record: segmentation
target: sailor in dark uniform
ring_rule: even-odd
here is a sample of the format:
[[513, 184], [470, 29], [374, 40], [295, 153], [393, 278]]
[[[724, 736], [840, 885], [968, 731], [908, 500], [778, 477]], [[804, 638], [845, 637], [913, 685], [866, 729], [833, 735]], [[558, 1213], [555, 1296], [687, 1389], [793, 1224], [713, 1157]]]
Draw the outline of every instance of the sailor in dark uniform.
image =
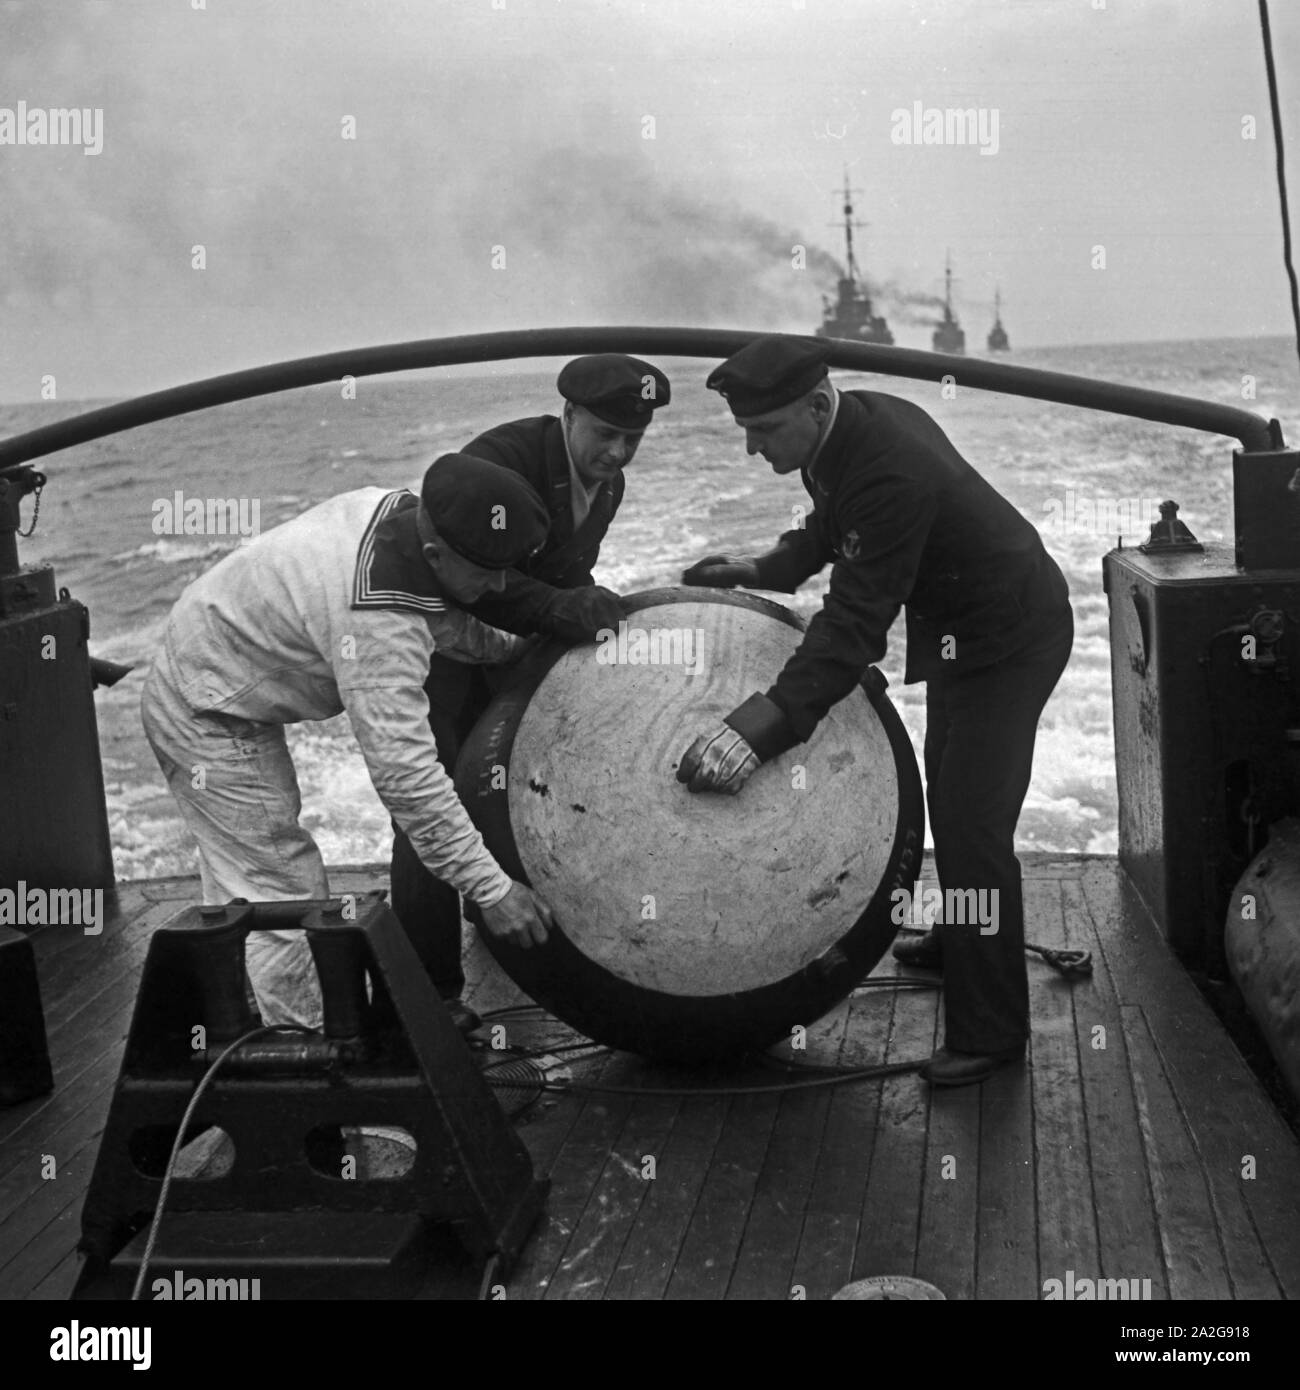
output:
[[815, 507], [804, 528], [782, 534], [773, 552], [754, 558], [708, 556], [683, 574], [685, 584], [791, 591], [832, 562], [829, 592], [796, 651], [766, 693], [756, 693], [687, 748], [676, 776], [694, 791], [738, 792], [761, 763], [808, 739], [829, 708], [850, 692], [885, 651], [887, 633], [901, 606], [907, 608], [906, 682], [927, 681], [926, 784], [937, 871], [943, 890], [996, 891], [997, 932], [945, 921], [917, 945], [895, 949], [902, 960], [945, 970], [945, 1044], [921, 1071], [933, 1085], [959, 1085], [983, 1080], [1001, 1063], [1023, 1057], [1029, 1029], [1020, 867], [1014, 852], [1014, 831], [1029, 783], [1038, 718], [1069, 658], [1074, 626], [1066, 581], [1032, 525], [964, 460], [927, 412], [902, 399], [871, 391], [839, 391], [829, 382], [823, 341], [775, 336], [756, 340], [713, 371], [706, 384], [726, 398], [752, 454], [761, 453], [779, 475], [798, 471]]
[[[522, 476], [545, 501], [551, 527], [542, 550], [511, 572], [503, 592], [490, 594], [468, 607], [475, 616], [497, 628], [521, 635], [542, 634], [575, 643], [592, 640], [603, 627], [616, 629], [624, 614], [617, 594], [592, 582], [601, 544], [626, 490], [623, 470], [632, 459], [656, 409], [670, 402], [668, 377], [650, 363], [619, 354], [598, 354], [569, 361], [558, 376], [557, 387], [565, 402], [562, 414], [523, 419], [497, 426], [469, 442], [460, 452], [500, 465]], [[427, 871], [396, 824], [391, 868], [392, 904], [459, 1027], [466, 1031], [478, 1025], [479, 1019], [458, 999], [463, 989], [459, 894]], [[493, 695], [492, 680], [479, 668], [434, 655], [429, 679], [430, 717], [442, 765], [452, 773], [461, 745]]]

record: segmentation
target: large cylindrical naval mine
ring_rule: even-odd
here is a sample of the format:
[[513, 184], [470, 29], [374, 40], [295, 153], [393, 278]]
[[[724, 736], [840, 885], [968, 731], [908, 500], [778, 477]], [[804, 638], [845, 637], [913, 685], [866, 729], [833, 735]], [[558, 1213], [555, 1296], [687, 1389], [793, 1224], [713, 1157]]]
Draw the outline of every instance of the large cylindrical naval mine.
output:
[[766, 690], [800, 641], [803, 623], [783, 606], [747, 593], [677, 587], [628, 597], [628, 621], [608, 640], [570, 648], [551, 642], [525, 664], [516, 682], [493, 702], [465, 744], [457, 769], [457, 789], [498, 862], [551, 904], [559, 928], [544, 946], [523, 950], [483, 936], [498, 962], [529, 996], [587, 1035], [611, 1046], [669, 1059], [703, 1059], [768, 1045], [827, 1012], [878, 962], [894, 936], [891, 893], [913, 887], [920, 862], [924, 820], [919, 776], [909, 739], [882, 686], [860, 686], [833, 708], [808, 741], [760, 767], [737, 796], [690, 792], [673, 775], [687, 747], [755, 691]]

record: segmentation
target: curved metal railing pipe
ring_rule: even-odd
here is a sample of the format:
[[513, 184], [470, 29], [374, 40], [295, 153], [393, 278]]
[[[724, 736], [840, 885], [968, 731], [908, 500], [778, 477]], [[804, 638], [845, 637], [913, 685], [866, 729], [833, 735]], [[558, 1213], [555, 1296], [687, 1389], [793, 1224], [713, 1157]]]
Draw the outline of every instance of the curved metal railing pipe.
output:
[[[340, 351], [239, 371], [160, 391], [89, 411], [0, 441], [0, 471], [97, 438], [182, 414], [261, 395], [355, 377], [496, 360], [609, 352], [724, 358], [759, 334], [748, 331], [659, 327], [574, 327], [491, 332]], [[1241, 409], [1164, 392], [1006, 363], [835, 339], [829, 361], [834, 367], [938, 382], [949, 375], [962, 387], [1000, 392], [1118, 414], [1221, 434], [1238, 439], [1248, 452], [1283, 448], [1280, 426]]]

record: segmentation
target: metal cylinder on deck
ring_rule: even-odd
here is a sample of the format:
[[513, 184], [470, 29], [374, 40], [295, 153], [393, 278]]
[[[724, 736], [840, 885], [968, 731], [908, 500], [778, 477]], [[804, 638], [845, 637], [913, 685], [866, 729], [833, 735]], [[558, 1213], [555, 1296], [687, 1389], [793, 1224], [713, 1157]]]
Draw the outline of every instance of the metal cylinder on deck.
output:
[[46, 477], [28, 467], [13, 467], [0, 474], [0, 772], [4, 775], [0, 800], [0, 887], [16, 890], [114, 889], [114, 879], [88, 649], [89, 619], [87, 608], [57, 589], [52, 566], [19, 564], [16, 536], [20, 533], [19, 507], [24, 497], [41, 491]]
[[545, 946], [520, 949], [483, 936], [499, 963], [529, 995], [587, 1035], [612, 1046], [670, 1059], [702, 1059], [769, 1044], [833, 1008], [881, 958], [897, 930], [890, 913], [895, 888], [912, 888], [920, 863], [924, 821], [920, 782], [909, 738], [882, 688], [860, 687], [832, 708], [810, 739], [758, 769], [739, 795], [691, 794], [673, 775], [687, 746], [755, 691], [767, 689], [799, 642], [803, 623], [784, 607], [752, 594], [680, 587], [627, 598], [628, 620], [605, 640], [568, 649], [556, 642], [539, 651], [485, 713], [461, 751], [456, 788], [499, 863], [550, 903], [559, 926]]
[[1300, 818], [1281, 819], [1270, 827], [1268, 844], [1252, 862], [1229, 896], [1224, 929], [1225, 952], [1230, 972], [1271, 1051], [1293, 1099], [1300, 1103]]

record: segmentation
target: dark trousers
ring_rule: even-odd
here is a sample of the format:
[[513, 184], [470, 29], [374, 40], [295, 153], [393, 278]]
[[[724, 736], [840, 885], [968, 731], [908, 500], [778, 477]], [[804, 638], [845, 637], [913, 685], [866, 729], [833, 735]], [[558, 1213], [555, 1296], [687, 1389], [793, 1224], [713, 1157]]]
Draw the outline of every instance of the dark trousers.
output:
[[924, 756], [929, 809], [937, 873], [947, 901], [948, 890], [977, 890], [964, 901], [997, 903], [997, 931], [985, 935], [978, 921], [944, 921], [937, 926], [944, 962], [945, 1046], [966, 1053], [988, 1053], [1014, 1048], [1029, 1039], [1029, 1013], [1021, 871], [1014, 850], [1015, 829], [1030, 780], [1038, 718], [1068, 661], [1073, 639], [1073, 618], [1067, 609], [1059, 624], [1024, 650], [989, 667], [967, 673], [956, 668], [928, 681]]
[[[459, 997], [465, 983], [461, 960], [461, 909], [459, 893], [424, 867], [404, 832], [393, 822], [394, 840], [390, 871], [392, 907], [420, 957], [436, 989], [443, 998]], [[430, 701], [429, 723], [437, 742], [440, 763], [451, 777], [462, 743], [493, 696], [485, 669], [434, 655], [425, 689]]]

